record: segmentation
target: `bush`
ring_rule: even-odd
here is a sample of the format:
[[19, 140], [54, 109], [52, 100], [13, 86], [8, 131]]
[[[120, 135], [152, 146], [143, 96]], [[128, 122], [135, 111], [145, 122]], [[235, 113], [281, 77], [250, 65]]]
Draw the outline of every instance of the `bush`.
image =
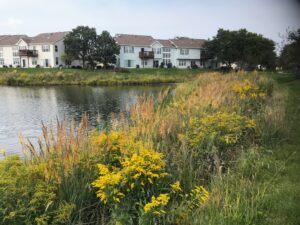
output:
[[130, 73], [130, 70], [125, 68], [117, 67], [116, 69], [115, 67], [115, 72], [122, 73]]

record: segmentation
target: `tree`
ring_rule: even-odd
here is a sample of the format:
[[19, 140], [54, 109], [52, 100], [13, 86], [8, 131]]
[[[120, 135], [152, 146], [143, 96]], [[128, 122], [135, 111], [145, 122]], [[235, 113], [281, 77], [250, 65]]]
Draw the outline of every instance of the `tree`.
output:
[[273, 41], [255, 33], [249, 32], [245, 29], [243, 29], [236, 31], [232, 31], [221, 29], [219, 29], [217, 34], [212, 40], [207, 42], [205, 46], [211, 56], [219, 62], [224, 63], [228, 66], [226, 67], [231, 67], [232, 63], [237, 63], [240, 68], [247, 69], [255, 69], [259, 65], [266, 68], [270, 69], [275, 67], [276, 54], [275, 53], [275, 45]]
[[288, 70], [294, 72], [297, 78], [300, 78], [300, 29], [296, 30], [298, 31], [293, 31], [289, 32], [288, 38], [288, 42], [283, 48], [280, 55], [279, 60], [279, 64], [283, 69]]
[[99, 35], [97, 36], [94, 54], [93, 56], [96, 61], [102, 63], [106, 69], [109, 63], [115, 64], [116, 62], [116, 54], [117, 56], [120, 52], [120, 48], [108, 31], [104, 31]]
[[68, 56], [72, 57], [72, 59], [77, 59], [82, 60], [83, 67], [87, 66], [86, 65], [86, 60], [93, 64], [93, 59], [92, 55], [94, 51], [95, 47], [95, 43], [97, 38], [97, 34], [95, 28], [91, 28], [87, 26], [78, 26], [78, 27], [74, 29], [69, 33], [66, 36], [64, 40], [65, 47], [65, 51]]
[[68, 66], [70, 66], [72, 61], [72, 56], [68, 55], [67, 53], [63, 53], [61, 56], [61, 60], [64, 62], [66, 62], [64, 63]]

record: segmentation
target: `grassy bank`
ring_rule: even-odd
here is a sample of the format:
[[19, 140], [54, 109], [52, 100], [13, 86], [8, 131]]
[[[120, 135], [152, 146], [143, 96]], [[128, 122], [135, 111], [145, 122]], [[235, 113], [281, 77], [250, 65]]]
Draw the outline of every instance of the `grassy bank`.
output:
[[126, 70], [110, 71], [100, 70], [94, 71], [75, 69], [19, 69], [6, 68], [0, 69], [0, 85], [21, 86], [46, 85], [91, 85], [96, 86], [119, 85], [144, 85], [164, 83], [174, 83], [187, 81], [195, 78], [195, 76], [203, 70], [179, 69], [136, 69]]
[[299, 81], [290, 81], [291, 77], [287, 75], [244, 73], [231, 74], [205, 73], [192, 81], [178, 85], [175, 94], [161, 93], [157, 101], [150, 99], [141, 99], [131, 110], [131, 117], [129, 121], [122, 115], [117, 116], [112, 121], [110, 129], [89, 132], [87, 120], [83, 119], [81, 125], [76, 129], [72, 125], [70, 131], [64, 122], [55, 128], [55, 132], [48, 128], [43, 128], [43, 137], [38, 148], [33, 147], [30, 143], [22, 141], [27, 156], [23, 161], [17, 156], [9, 156], [0, 162], [0, 224], [97, 224], [150, 225], [154, 224], [175, 225], [204, 224], [299, 224], [299, 176], [297, 172], [299, 168], [299, 152], [295, 152], [299, 145], [299, 116], [294, 109], [299, 109]]

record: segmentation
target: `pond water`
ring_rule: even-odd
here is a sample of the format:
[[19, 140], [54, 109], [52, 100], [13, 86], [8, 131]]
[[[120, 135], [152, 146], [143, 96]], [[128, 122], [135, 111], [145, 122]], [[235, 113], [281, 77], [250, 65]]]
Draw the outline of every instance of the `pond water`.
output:
[[17, 153], [21, 153], [21, 146], [19, 143], [19, 135], [21, 132], [24, 137], [29, 139], [36, 143], [42, 132], [42, 122], [46, 125], [55, 124], [56, 120], [63, 120], [64, 117], [68, 120], [73, 117], [76, 123], [79, 121], [84, 113], [88, 114], [91, 126], [97, 125], [97, 118], [101, 118], [102, 123], [109, 121], [111, 113], [117, 113], [124, 112], [128, 114], [130, 107], [137, 101], [139, 97], [148, 96], [153, 96], [155, 99], [159, 93], [168, 86], [163, 86], [146, 86], [112, 87], [92, 87], [70, 86], [42, 87], [12, 87], [0, 86], [0, 149], [5, 149], [7, 154]]

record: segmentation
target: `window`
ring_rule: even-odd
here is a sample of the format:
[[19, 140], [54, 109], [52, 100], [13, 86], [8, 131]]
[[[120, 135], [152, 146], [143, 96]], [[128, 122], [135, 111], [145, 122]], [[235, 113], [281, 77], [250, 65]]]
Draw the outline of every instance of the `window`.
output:
[[163, 52], [171, 52], [171, 49], [169, 48], [163, 48]]
[[13, 58], [13, 65], [20, 65], [20, 59], [18, 58]]
[[186, 61], [184, 60], [179, 60], [179, 66], [186, 66]]
[[19, 50], [26, 50], [27, 48], [27, 46], [21, 46], [20, 45]]
[[134, 47], [132, 46], [124, 46], [124, 53], [134, 53]]
[[50, 45], [43, 45], [42, 48], [42, 52], [49, 52], [50, 50]]
[[4, 48], [0, 47], [0, 58], [3, 57], [3, 49]]
[[0, 58], [0, 65], [4, 65], [4, 59], [2, 58]]
[[152, 50], [154, 53], [155, 54], [161, 54], [161, 48], [153, 48]]
[[55, 52], [58, 52], [58, 47], [59, 46], [55, 45]]
[[148, 64], [146, 60], [144, 60], [143, 63], [144, 66], [147, 66]]
[[133, 67], [134, 63], [134, 61], [132, 60], [125, 60], [125, 65], [124, 63], [125, 67], [129, 68]]
[[180, 55], [189, 55], [189, 49], [180, 49]]
[[36, 50], [36, 46], [32, 46], [32, 50]]
[[32, 58], [32, 65], [35, 66], [37, 65], [37, 59], [36, 58]]
[[19, 56], [19, 48], [17, 47], [13, 47], [13, 56]]
[[171, 61], [170, 59], [163, 59], [164, 66], [165, 65], [167, 65], [172, 62]]
[[60, 64], [59, 63], [59, 58], [57, 56], [55, 60], [56, 65]]
[[169, 53], [163, 53], [163, 58], [170, 58], [171, 54]]

